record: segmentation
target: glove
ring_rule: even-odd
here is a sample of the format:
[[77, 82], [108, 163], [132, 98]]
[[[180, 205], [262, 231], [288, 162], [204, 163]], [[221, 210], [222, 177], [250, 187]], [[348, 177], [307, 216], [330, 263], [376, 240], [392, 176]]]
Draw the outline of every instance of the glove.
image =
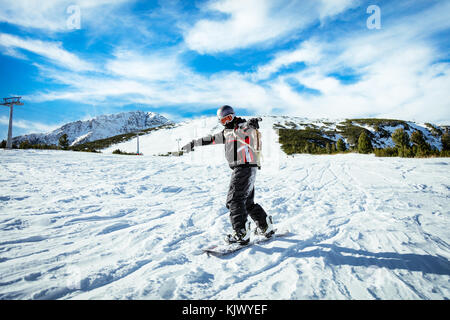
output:
[[248, 121], [248, 125], [253, 128], [255, 129], [259, 129], [259, 124], [258, 122], [263, 120], [260, 118], [253, 118], [249, 120]]
[[181, 148], [183, 152], [189, 153], [190, 151], [194, 151], [194, 141], [192, 141], [190, 142]]

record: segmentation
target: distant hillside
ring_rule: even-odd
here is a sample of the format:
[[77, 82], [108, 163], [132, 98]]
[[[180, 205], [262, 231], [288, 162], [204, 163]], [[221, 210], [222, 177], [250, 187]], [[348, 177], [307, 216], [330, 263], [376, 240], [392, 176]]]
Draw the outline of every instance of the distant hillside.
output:
[[288, 154], [301, 153], [329, 153], [336, 148], [337, 143], [341, 138], [345, 145], [345, 149], [357, 149], [359, 136], [364, 132], [370, 141], [373, 149], [378, 149], [393, 148], [395, 144], [392, 138], [392, 134], [398, 129], [403, 129], [410, 139], [414, 132], [418, 132], [428, 146], [430, 151], [441, 151], [443, 147], [441, 139], [444, 134], [448, 132], [448, 126], [439, 126], [428, 123], [419, 124], [414, 122], [408, 121], [389, 119], [378, 119], [374, 118], [364, 119], [348, 119], [340, 121], [319, 120], [309, 121], [305, 121], [305, 119], [287, 117], [286, 119], [274, 124], [274, 128], [278, 130], [279, 136], [279, 140], [282, 150]]
[[64, 134], [67, 134], [69, 145], [72, 146], [107, 138], [118, 135], [130, 133], [152, 128], [171, 123], [171, 121], [158, 113], [137, 111], [108, 115], [102, 115], [90, 120], [71, 122], [49, 133], [42, 133], [19, 136], [13, 138], [13, 144], [18, 145], [25, 141], [32, 145], [42, 144], [45, 145], [58, 145], [59, 138]]

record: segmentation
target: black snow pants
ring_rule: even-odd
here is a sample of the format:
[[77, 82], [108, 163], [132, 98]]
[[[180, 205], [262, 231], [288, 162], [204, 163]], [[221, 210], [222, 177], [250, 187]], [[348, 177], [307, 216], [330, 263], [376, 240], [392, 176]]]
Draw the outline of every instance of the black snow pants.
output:
[[249, 214], [258, 227], [263, 228], [267, 227], [266, 217], [267, 215], [263, 208], [258, 204], [254, 203], [254, 185], [257, 171], [257, 167], [250, 167], [246, 166], [242, 167], [237, 166], [233, 170], [228, 193], [226, 206], [230, 211], [230, 218], [233, 229], [237, 231], [244, 228]]

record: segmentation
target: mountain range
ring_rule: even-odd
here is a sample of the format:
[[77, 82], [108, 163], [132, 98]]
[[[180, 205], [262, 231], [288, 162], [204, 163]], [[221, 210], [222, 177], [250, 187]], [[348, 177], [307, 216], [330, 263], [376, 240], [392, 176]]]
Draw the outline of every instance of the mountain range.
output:
[[58, 145], [59, 138], [64, 134], [67, 134], [67, 138], [70, 146], [81, 144], [122, 134], [134, 132], [167, 124], [172, 123], [171, 121], [158, 113], [138, 111], [133, 111], [107, 115], [102, 115], [89, 120], [71, 122], [66, 124], [55, 130], [48, 133], [38, 133], [19, 136], [13, 138], [13, 144], [18, 145], [23, 141], [27, 141], [32, 144]]
[[[68, 123], [49, 133], [39, 133], [20, 136], [13, 138], [13, 144], [17, 145], [25, 141], [32, 145], [59, 145], [59, 139], [63, 134], [67, 134], [69, 145], [82, 150], [95, 150], [109, 153], [117, 149], [128, 152], [136, 152], [136, 142], [132, 133], [139, 133], [141, 137], [141, 149], [146, 154], [165, 154], [178, 150], [184, 144], [193, 139], [220, 131], [222, 128], [215, 117], [203, 117], [176, 123], [155, 112], [132, 111], [109, 115], [102, 115], [89, 120]], [[442, 149], [441, 137], [450, 130], [448, 126], [400, 120], [371, 118], [365, 119], [314, 119], [292, 116], [277, 116], [267, 115], [262, 117], [261, 130], [269, 139], [278, 144], [280, 149], [287, 154], [300, 153], [316, 153], [321, 148], [336, 144], [341, 138], [348, 148], [354, 148], [361, 133], [365, 132], [370, 139], [374, 148], [380, 148], [393, 147], [392, 133], [397, 129], [403, 129], [410, 137], [414, 131], [420, 132], [424, 140], [433, 149], [438, 150]], [[317, 150], [310, 150], [313, 145]]]

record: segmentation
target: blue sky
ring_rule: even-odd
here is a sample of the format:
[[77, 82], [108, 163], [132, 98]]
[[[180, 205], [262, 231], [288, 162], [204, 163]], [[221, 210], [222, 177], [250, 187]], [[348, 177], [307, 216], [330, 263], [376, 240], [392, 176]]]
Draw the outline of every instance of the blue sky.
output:
[[[445, 124], [450, 123], [450, 2], [427, 0], [372, 1], [352, 0], [228, 0], [201, 1], [72, 0], [0, 0], [0, 97], [21, 95], [26, 105], [14, 109], [14, 135], [36, 132], [47, 132], [65, 123], [104, 114], [133, 110], [156, 111], [174, 120], [215, 114], [215, 109], [224, 104], [232, 105], [242, 115], [267, 114], [290, 115], [318, 118], [384, 117]], [[0, 107], [0, 136], [6, 137], [9, 109]], [[379, 7], [379, 29], [367, 28], [374, 12], [366, 10], [372, 5]]]

